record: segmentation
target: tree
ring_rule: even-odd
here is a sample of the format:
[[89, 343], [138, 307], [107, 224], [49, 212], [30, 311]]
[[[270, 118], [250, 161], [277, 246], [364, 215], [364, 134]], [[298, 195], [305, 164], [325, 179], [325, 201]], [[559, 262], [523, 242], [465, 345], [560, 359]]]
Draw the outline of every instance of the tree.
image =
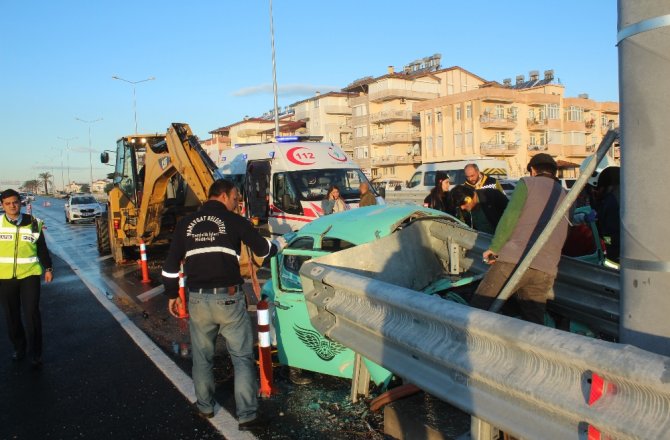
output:
[[44, 173], [40, 173], [38, 177], [43, 180], [44, 186], [45, 194], [49, 194], [48, 185], [50, 181], [50, 180], [53, 176], [48, 172], [42, 172]]
[[82, 184], [80, 188], [80, 192], [85, 193], [89, 193], [90, 191], [90, 185], [85, 183], [83, 184]]
[[40, 181], [34, 179], [32, 180], [28, 180], [23, 183], [22, 187], [23, 187], [25, 191], [32, 192], [37, 192], [37, 188], [39, 187], [40, 183]]

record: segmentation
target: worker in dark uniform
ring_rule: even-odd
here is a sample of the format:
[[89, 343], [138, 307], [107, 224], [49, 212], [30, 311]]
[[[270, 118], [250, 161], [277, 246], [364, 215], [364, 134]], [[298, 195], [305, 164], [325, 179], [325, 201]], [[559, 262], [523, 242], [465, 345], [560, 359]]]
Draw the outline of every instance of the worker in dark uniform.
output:
[[[52, 263], [42, 230], [43, 226], [42, 221], [28, 214], [20, 213], [21, 203], [19, 193], [9, 188], [0, 194], [0, 201], [6, 213], [0, 218], [0, 302], [4, 310], [10, 339], [14, 347], [13, 360], [18, 362], [25, 357], [27, 349], [30, 348], [33, 367], [38, 368], [42, 366], [42, 326], [39, 306], [40, 292], [40, 276], [44, 273], [45, 282], [50, 283], [53, 278]], [[25, 320], [25, 330], [21, 317], [22, 306]]]
[[267, 258], [276, 254], [286, 242], [280, 238], [271, 241], [262, 237], [247, 220], [234, 212], [238, 204], [239, 192], [232, 181], [221, 179], [214, 182], [209, 190], [208, 199], [199, 211], [184, 218], [177, 225], [162, 272], [166, 294], [169, 298], [168, 311], [177, 318], [181, 301], [178, 294], [178, 280], [180, 264], [184, 260], [184, 272], [187, 279], [189, 295], [189, 322], [193, 360], [192, 374], [197, 401], [197, 415], [206, 418], [212, 418], [215, 410], [213, 363], [216, 338], [219, 333], [223, 336], [234, 367], [235, 380], [234, 384], [236, 407], [240, 430], [248, 430], [266, 425], [266, 419], [257, 415], [257, 394], [258, 390], [253, 353], [253, 338], [251, 322], [247, 311], [246, 298], [242, 288], [243, 280], [240, 274], [239, 259], [242, 241], [258, 256]]

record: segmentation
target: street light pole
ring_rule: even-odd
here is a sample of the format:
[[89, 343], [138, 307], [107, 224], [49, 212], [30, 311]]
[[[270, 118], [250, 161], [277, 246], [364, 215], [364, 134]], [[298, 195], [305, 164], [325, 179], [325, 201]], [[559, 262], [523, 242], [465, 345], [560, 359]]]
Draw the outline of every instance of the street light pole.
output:
[[137, 116], [136, 105], [136, 84], [149, 81], [157, 79], [154, 77], [150, 77], [143, 80], [136, 81], [132, 81], [124, 79], [115, 75], [116, 76], [112, 76], [112, 79], [123, 81], [132, 85], [133, 89], [133, 106], [134, 110], [135, 130], [135, 134], [139, 133], [138, 132]]
[[[65, 140], [66, 142], [67, 162], [68, 185], [71, 183], [70, 178], [69, 154], [69, 141], [72, 140], [78, 139], [78, 137], [72, 137], [68, 138], [58, 137], [58, 139]], [[61, 159], [61, 164], [62, 162], [62, 157]], [[65, 191], [65, 186], [64, 189]]]
[[75, 119], [84, 123], [88, 124], [88, 130], [89, 150], [89, 154], [90, 176], [90, 183], [89, 190], [92, 191], [93, 184], [92, 163], [92, 154], [91, 131], [91, 125], [95, 123], [103, 120], [103, 118], [99, 118], [95, 120], [86, 120], [76, 117]]

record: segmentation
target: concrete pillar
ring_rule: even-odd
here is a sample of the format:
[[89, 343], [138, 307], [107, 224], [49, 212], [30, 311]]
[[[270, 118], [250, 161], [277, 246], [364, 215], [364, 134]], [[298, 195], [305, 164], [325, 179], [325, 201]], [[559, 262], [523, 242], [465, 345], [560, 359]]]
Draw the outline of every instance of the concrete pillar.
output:
[[[622, 247], [621, 270], [620, 341], [670, 357], [670, 239], [670, 194], [667, 183], [670, 173], [670, 56], [670, 26], [662, 26], [629, 36], [619, 42], [619, 82], [621, 110], [621, 234]], [[657, 25], [659, 20], [645, 21], [670, 14], [670, 3], [666, 0], [618, 0], [618, 23], [619, 37], [633, 25]]]

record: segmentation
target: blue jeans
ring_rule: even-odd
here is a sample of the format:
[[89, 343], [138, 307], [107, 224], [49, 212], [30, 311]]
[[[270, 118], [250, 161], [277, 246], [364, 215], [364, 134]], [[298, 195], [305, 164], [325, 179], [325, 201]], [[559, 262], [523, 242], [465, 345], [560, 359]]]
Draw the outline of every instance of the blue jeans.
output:
[[215, 384], [213, 372], [213, 363], [216, 338], [219, 333], [223, 336], [234, 367], [234, 387], [237, 415], [240, 423], [255, 419], [258, 405], [257, 399], [258, 387], [253, 355], [253, 339], [251, 323], [246, 307], [245, 294], [241, 291], [231, 296], [227, 294], [203, 294], [191, 291], [189, 295], [190, 332], [192, 345], [193, 369], [192, 373], [198, 408], [202, 413], [213, 413], [215, 402], [214, 398]]

